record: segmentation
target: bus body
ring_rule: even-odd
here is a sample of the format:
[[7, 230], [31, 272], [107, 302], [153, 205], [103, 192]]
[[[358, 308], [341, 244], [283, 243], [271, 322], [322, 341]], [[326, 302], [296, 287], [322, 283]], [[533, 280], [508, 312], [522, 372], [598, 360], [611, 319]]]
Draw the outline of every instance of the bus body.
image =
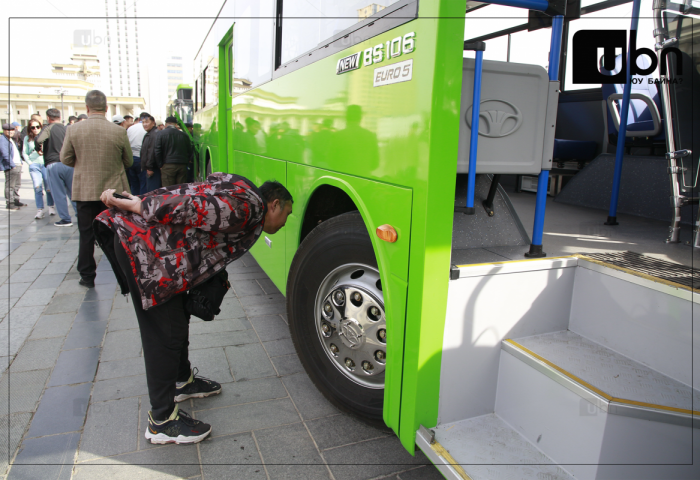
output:
[[[196, 172], [229, 172], [245, 176], [258, 185], [272, 179], [282, 182], [294, 196], [294, 206], [285, 228], [273, 235], [265, 235], [250, 252], [286, 298], [290, 328], [302, 365], [321, 392], [343, 410], [374, 421], [381, 420], [396, 432], [406, 449], [414, 453], [417, 436], [422, 449], [430, 450], [436, 434], [417, 434], [422, 427], [439, 427], [451, 392], [445, 381], [460, 383], [460, 371], [472, 366], [444, 362], [479, 358], [456, 355], [458, 349], [501, 349], [501, 342], [487, 337], [454, 342], [449, 338], [470, 322], [465, 310], [475, 306], [462, 303], [456, 286], [462, 277], [474, 276], [452, 265], [457, 179], [468, 172], [462, 166], [466, 120], [464, 80], [475, 68], [464, 56], [466, 2], [449, 0], [393, 1], [384, 6], [344, 1], [324, 2], [323, 18], [304, 9], [307, 2], [263, 0], [227, 0], [195, 58], [194, 140], [198, 148]], [[494, 392], [468, 415], [480, 415], [494, 411], [496, 381], [480, 379]], [[558, 79], [550, 80], [541, 100], [547, 103], [558, 98]], [[527, 170], [480, 170], [478, 161], [476, 173], [538, 174]], [[483, 286], [476, 283], [463, 291], [475, 303]], [[542, 267], [547, 270], [578, 266], [575, 259]], [[547, 288], [516, 297], [527, 305]], [[541, 152], [543, 165], [536, 171], [551, 169], [551, 154]], [[450, 465], [450, 456], [439, 452], [430, 459]], [[479, 373], [470, 376], [470, 388], [479, 387]], [[483, 298], [500, 302], [493, 291]], [[485, 72], [500, 68], [494, 64], [484, 65]], [[462, 474], [445, 466], [444, 474]], [[539, 327], [521, 332], [543, 333]], [[689, 334], [687, 348], [696, 348]], [[500, 266], [487, 275], [498, 275]]]

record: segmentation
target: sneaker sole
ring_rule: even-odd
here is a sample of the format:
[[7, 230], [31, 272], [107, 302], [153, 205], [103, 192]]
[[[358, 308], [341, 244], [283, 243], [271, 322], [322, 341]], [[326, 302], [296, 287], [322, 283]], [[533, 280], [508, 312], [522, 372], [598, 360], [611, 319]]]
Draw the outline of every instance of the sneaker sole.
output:
[[196, 437], [187, 437], [180, 435], [177, 437], [170, 437], [164, 434], [153, 434], [147, 429], [145, 437], [151, 444], [169, 444], [173, 443], [178, 444], [193, 444], [198, 443], [205, 439], [211, 432], [211, 427], [208, 431]]
[[69, 224], [64, 224], [58, 225], [54, 224], [54, 226], [59, 227], [69, 227], [74, 225], [71, 223]]
[[179, 403], [186, 400], [190, 398], [203, 398], [214, 395], [220, 394], [222, 389], [210, 392], [205, 392], [193, 394], [183, 394], [175, 396], [174, 402]]

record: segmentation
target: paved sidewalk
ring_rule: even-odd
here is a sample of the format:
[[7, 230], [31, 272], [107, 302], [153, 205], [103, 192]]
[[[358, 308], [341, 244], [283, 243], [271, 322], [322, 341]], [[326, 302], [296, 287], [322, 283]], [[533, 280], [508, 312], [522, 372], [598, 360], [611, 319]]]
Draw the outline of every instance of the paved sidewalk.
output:
[[75, 266], [78, 248], [78, 227], [54, 228], [55, 216], [36, 220], [31, 182], [25, 173], [21, 191], [23, 202], [31, 204], [19, 211], [0, 210], [0, 403], [3, 407], [0, 422], [0, 477], [10, 479], [171, 479], [175, 478], [220, 479], [362, 479], [385, 478], [408, 480], [443, 478], [420, 452], [412, 458], [391, 432], [375, 429], [337, 411], [313, 386], [294, 352], [286, 322], [284, 298], [249, 254], [228, 267], [234, 291], [227, 295], [220, 315], [211, 323], [192, 318], [190, 329], [190, 357], [203, 375], [223, 383], [223, 393], [213, 398], [183, 402], [180, 407], [214, 426], [211, 437], [196, 446], [152, 445], [145, 441], [146, 416], [149, 406], [139, 332], [132, 304], [120, 295], [110, 265], [97, 249], [98, 273], [94, 290], [80, 287]]

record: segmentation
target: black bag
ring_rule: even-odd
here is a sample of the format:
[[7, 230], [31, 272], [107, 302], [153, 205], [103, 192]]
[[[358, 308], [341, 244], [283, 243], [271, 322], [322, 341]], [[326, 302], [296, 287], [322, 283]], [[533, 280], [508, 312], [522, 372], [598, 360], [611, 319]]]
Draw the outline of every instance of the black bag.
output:
[[205, 321], [212, 321], [214, 317], [220, 313], [220, 306], [225, 295], [231, 287], [226, 270], [224, 269], [210, 279], [192, 289], [188, 292], [185, 307], [187, 312]]

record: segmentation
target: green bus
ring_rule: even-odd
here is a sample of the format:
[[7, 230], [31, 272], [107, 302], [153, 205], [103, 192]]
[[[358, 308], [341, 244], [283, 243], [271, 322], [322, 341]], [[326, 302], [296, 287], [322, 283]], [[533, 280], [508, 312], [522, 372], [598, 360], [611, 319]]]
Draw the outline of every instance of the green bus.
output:
[[179, 84], [176, 89], [175, 93], [171, 97], [166, 105], [166, 116], [173, 116], [178, 118], [178, 122], [182, 124], [181, 127], [183, 131], [188, 132], [184, 125], [193, 122], [193, 113], [192, 86], [187, 84]]
[[[563, 269], [542, 282], [553, 282], [570, 274], [578, 259], [541, 259], [544, 207], [555, 142], [554, 128], [572, 133], [567, 142], [586, 141], [588, 116], [601, 113], [601, 85], [571, 85], [571, 38], [586, 15], [632, 3], [628, 0], [586, 1], [505, 0], [493, 3], [526, 8], [504, 24], [485, 31], [472, 16], [492, 8], [484, 3], [453, 0], [386, 0], [380, 4], [351, 0], [226, 0], [194, 59], [194, 141], [198, 148], [196, 171], [201, 179], [211, 171], [241, 174], [259, 185], [270, 178], [282, 182], [294, 196], [294, 210], [284, 229], [259, 241], [250, 252], [286, 298], [290, 330], [300, 361], [318, 389], [341, 410], [391, 427], [409, 452], [414, 453], [420, 427], [433, 428], [447, 417], [445, 403], [460, 374], [470, 370], [465, 398], [453, 401], [478, 406], [470, 415], [493, 412], [500, 347], [492, 317], [482, 321], [483, 335], [476, 337], [461, 326], [471, 324], [465, 308], [477, 312], [489, 300], [497, 310], [518, 302], [490, 291], [479, 300], [479, 291], [487, 292], [489, 283], [465, 284], [476, 273], [464, 265], [505, 259], [482, 248], [490, 234], [500, 238], [493, 247], [534, 257], [488, 271], [504, 279], [502, 293], [513, 287], [503, 273]], [[539, 182], [533, 239], [528, 237], [497, 179], [500, 174], [528, 175]], [[487, 109], [494, 88], [514, 92], [518, 100], [498, 100], [501, 105], [481, 114], [470, 106], [481, 67], [484, 77], [481, 109]], [[538, 42], [532, 49], [536, 62], [511, 61], [511, 37], [528, 36], [528, 23]], [[446, 364], [456, 353], [489, 351], [488, 373], [478, 364]], [[471, 122], [478, 121], [479, 158], [474, 169], [469, 165]], [[507, 40], [507, 58], [481, 60], [482, 41], [498, 50]], [[500, 202], [496, 214], [473, 207], [474, 194]], [[546, 305], [520, 294], [518, 307]], [[575, 5], [577, 16], [562, 17], [566, 5]], [[557, 111], [566, 113], [568, 125], [557, 125]], [[530, 14], [527, 8], [543, 11], [554, 20]], [[456, 318], [451, 304], [466, 299]], [[514, 138], [513, 142], [499, 148], [498, 137]], [[492, 153], [504, 147], [513, 161]], [[603, 153], [608, 146], [597, 143], [592, 156]], [[538, 284], [522, 277], [523, 291]], [[535, 334], [541, 326], [521, 329], [521, 334]], [[465, 337], [447, 338], [456, 327]], [[498, 128], [496, 135], [481, 128]], [[629, 15], [620, 19], [629, 26]]]

